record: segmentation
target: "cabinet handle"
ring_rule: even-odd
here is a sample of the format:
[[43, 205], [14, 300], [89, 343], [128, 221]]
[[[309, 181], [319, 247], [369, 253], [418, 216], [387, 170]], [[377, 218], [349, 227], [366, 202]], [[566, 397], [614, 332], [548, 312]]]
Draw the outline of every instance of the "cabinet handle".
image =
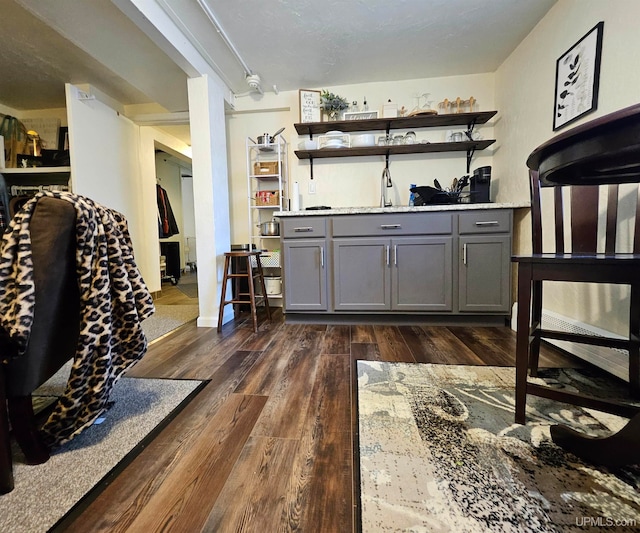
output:
[[321, 267], [322, 268], [326, 267], [325, 266], [324, 248], [322, 245], [320, 248]]
[[390, 266], [390, 246], [388, 245], [386, 245], [386, 265], [389, 266]]
[[499, 222], [497, 221], [479, 221], [475, 222], [476, 227], [477, 226], [494, 226], [499, 225]]
[[402, 228], [401, 224], [384, 224], [380, 225], [380, 228], [384, 230], [391, 229], [402, 229]]
[[311, 232], [313, 231], [313, 227], [295, 227], [294, 230], [294, 232]]
[[394, 245], [394, 266], [398, 267], [397, 266], [398, 262], [397, 263], [398, 258], [397, 249], [397, 245]]
[[463, 264], [466, 265], [467, 265], [467, 243], [463, 244]]

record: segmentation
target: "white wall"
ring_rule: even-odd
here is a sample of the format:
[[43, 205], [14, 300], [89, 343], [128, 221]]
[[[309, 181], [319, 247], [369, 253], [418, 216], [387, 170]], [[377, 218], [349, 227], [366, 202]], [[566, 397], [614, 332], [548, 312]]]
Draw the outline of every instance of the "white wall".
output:
[[[618, 0], [614, 3], [597, 0], [560, 0], [496, 72], [496, 102], [501, 118], [496, 124], [497, 147], [494, 159], [494, 174], [500, 182], [500, 199], [506, 201], [520, 201], [529, 199], [529, 187], [525, 161], [531, 151], [554, 135], [552, 130], [556, 60], [600, 21], [604, 21], [604, 32], [598, 109], [561, 131], [565, 131], [577, 124], [639, 102], [640, 71], [637, 67], [640, 57], [640, 33], [637, 29], [640, 16], [640, 3], [635, 0]], [[628, 293], [626, 288], [611, 286], [585, 286], [581, 284], [552, 284], [545, 292], [545, 307], [560, 314], [621, 334], [626, 334]], [[521, 215], [516, 250], [530, 251], [530, 217]]]
[[152, 127], [139, 127], [113, 108], [97, 99], [84, 101], [77, 99], [75, 86], [67, 85], [67, 109], [69, 128], [73, 191], [121, 212], [127, 219], [134, 248], [136, 262], [150, 291], [155, 292], [161, 289], [159, 266], [159, 244], [157, 222], [155, 151], [156, 143], [186, 158], [191, 155], [189, 147], [174, 138]]
[[[289, 192], [295, 180], [300, 184], [302, 209], [314, 205], [328, 205], [334, 207], [379, 206], [381, 174], [384, 168], [384, 156], [314, 160], [315, 195], [309, 194], [310, 162], [298, 160], [293, 153], [302, 138], [295, 132], [294, 123], [299, 122], [298, 90], [282, 92], [278, 95], [270, 93], [256, 99], [252, 96], [237, 99], [235, 104], [236, 112], [228, 115], [229, 161], [232, 227], [232, 242], [237, 243], [249, 242], [245, 137], [255, 138], [263, 133], [272, 134], [282, 126], [286, 127], [283, 136], [290, 143], [289, 164]], [[415, 106], [416, 96], [429, 92], [434, 107], [444, 99], [476, 97], [482, 111], [495, 110], [493, 73], [450, 77], [382, 82], [332, 87], [321, 87], [362, 105], [365, 96], [370, 110], [378, 110], [382, 117], [382, 105], [389, 99], [410, 111]], [[407, 205], [410, 184], [433, 185], [434, 178], [446, 184], [466, 173], [466, 159], [462, 152], [433, 154], [411, 154], [391, 157], [389, 166], [394, 184], [393, 205]], [[417, 138], [436, 142], [443, 141], [448, 127], [416, 130]], [[492, 149], [476, 153], [470, 169], [492, 164]], [[494, 138], [493, 121], [477, 128], [485, 138]], [[502, 119], [500, 113], [494, 120]], [[462, 131], [462, 127], [453, 129]]]
[[143, 213], [138, 200], [142, 195], [142, 186], [139, 175], [138, 127], [128, 119], [97, 99], [91, 100], [80, 100], [77, 96], [77, 87], [66, 83], [66, 94], [73, 190], [78, 194], [86, 196], [125, 215], [129, 223], [132, 241], [137, 254], [142, 242]]

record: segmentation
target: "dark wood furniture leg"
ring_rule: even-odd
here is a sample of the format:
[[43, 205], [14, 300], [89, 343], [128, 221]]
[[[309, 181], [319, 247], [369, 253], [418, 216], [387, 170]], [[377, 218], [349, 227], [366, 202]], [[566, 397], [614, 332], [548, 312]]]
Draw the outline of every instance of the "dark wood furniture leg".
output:
[[250, 256], [246, 256], [247, 265], [248, 281], [249, 294], [253, 327], [254, 332], [258, 333], [257, 316], [256, 301], [255, 296], [254, 275]]
[[640, 284], [632, 284], [630, 296], [630, 315], [629, 338], [630, 342], [629, 353], [629, 374], [630, 394], [636, 399], [640, 398]]
[[598, 438], [587, 436], [562, 425], [555, 425], [550, 428], [552, 440], [562, 448], [587, 461], [609, 467], [614, 468], [635, 464], [640, 464], [640, 413], [631, 419], [623, 429], [610, 436]]
[[531, 267], [522, 263], [518, 263], [518, 278], [517, 299], [518, 303], [517, 316], [516, 355], [516, 379], [515, 402], [515, 422], [521, 424], [525, 424], [526, 397], [527, 391], [527, 373], [529, 365], [530, 335], [530, 314], [531, 292]]
[[217, 330], [221, 331], [222, 326], [225, 303], [227, 285], [228, 281], [228, 276], [230, 260], [230, 256], [225, 256], [224, 272], [222, 285], [221, 290], [221, 294]]
[[26, 463], [33, 465], [45, 463], [50, 458], [50, 451], [42, 438], [37, 426], [33, 409], [33, 403], [31, 395], [7, 399], [8, 411], [14, 437], [25, 455]]
[[[538, 281], [532, 281], [532, 299], [531, 304], [532, 308], [531, 325], [532, 330], [538, 329], [541, 325], [542, 317], [542, 293], [543, 285], [542, 281], [536, 280]], [[541, 340], [539, 336], [535, 336], [530, 342], [529, 365], [530, 374], [533, 378], [537, 376], [539, 361], [540, 346]]]
[[4, 364], [0, 363], [0, 494], [4, 494], [13, 490], [14, 486], [10, 440], [9, 435], [9, 427], [7, 410], [6, 405], [5, 386]]
[[265, 282], [264, 277], [263, 269], [261, 263], [260, 257], [256, 255], [256, 260], [258, 275], [263, 297], [264, 303], [266, 310], [267, 318], [271, 321], [271, 314], [267, 295]]

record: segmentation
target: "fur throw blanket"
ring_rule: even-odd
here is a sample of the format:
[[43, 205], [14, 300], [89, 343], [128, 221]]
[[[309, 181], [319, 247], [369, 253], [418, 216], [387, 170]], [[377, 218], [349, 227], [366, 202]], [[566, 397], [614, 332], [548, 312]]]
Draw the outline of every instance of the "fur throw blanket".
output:
[[153, 314], [154, 308], [151, 296], [137, 268], [126, 221], [124, 216], [87, 198], [70, 193], [48, 191], [37, 194], [14, 216], [0, 244], [0, 325], [18, 348], [18, 357], [27, 350], [34, 316], [35, 295], [29, 223], [38, 199], [43, 196], [55, 197], [69, 202], [76, 208], [76, 265], [80, 298], [80, 331], [76, 353], [66, 389], [43, 428], [45, 440], [49, 446], [54, 447], [68, 441], [94, 422], [106, 409], [112, 387], [122, 374], [146, 353], [147, 341], [140, 322]]

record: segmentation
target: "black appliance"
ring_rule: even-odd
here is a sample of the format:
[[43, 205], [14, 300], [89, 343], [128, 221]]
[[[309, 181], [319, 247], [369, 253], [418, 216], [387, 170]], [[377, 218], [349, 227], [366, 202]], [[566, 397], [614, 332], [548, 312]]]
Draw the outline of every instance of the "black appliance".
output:
[[475, 169], [470, 181], [470, 199], [472, 203], [487, 203], [491, 201], [490, 189], [491, 171], [491, 166], [485, 166]]
[[[231, 284], [233, 297], [234, 300], [239, 299], [239, 293], [248, 294], [249, 290], [248, 282], [248, 278], [234, 278]], [[241, 274], [247, 272], [246, 260], [243, 258], [231, 257], [231, 270], [232, 274]], [[242, 244], [231, 244], [231, 251], [247, 251], [256, 249], [256, 245]], [[233, 308], [237, 308], [240, 312], [251, 311], [251, 307], [249, 303], [244, 303], [240, 304], [236, 304]]]

